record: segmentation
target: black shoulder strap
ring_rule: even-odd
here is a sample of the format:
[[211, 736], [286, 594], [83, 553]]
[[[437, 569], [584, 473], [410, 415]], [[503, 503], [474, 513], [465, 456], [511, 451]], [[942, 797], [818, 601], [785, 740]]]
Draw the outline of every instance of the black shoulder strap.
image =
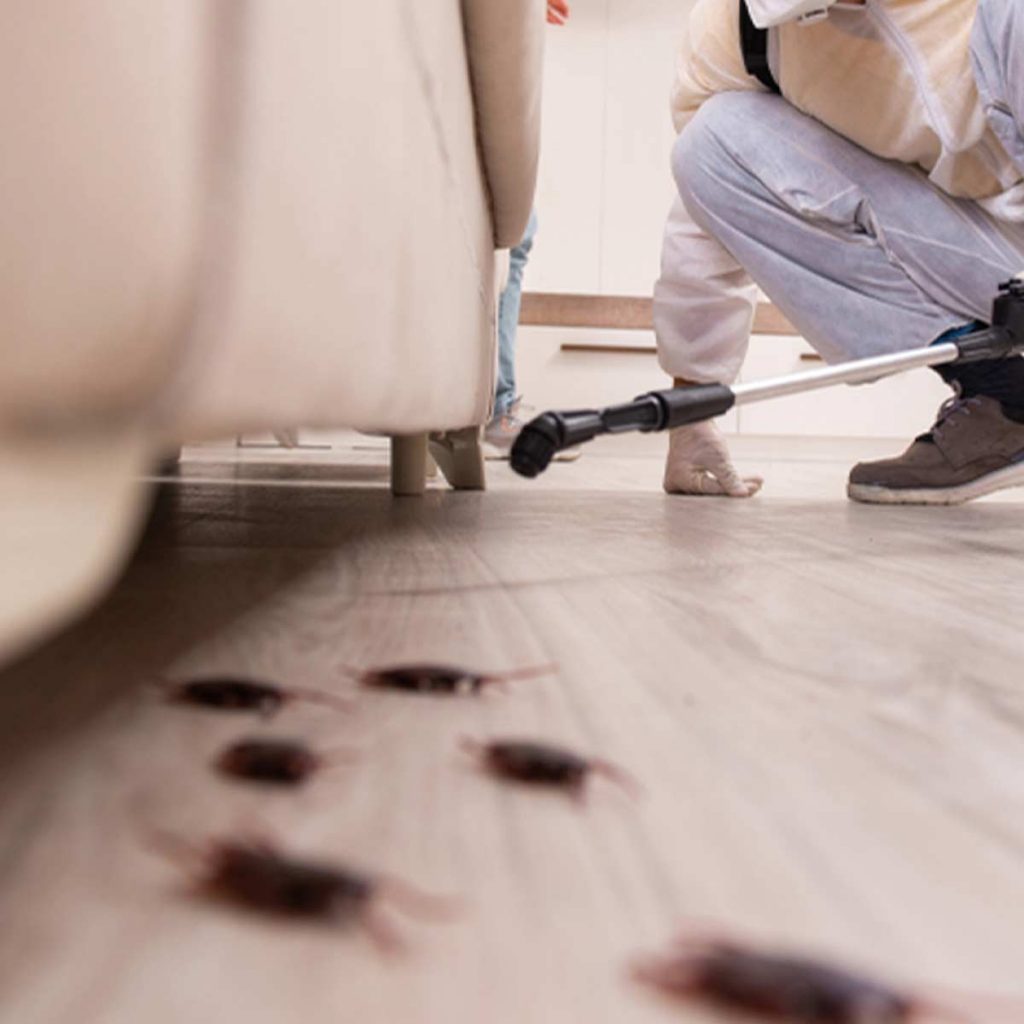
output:
[[770, 69], [767, 56], [768, 46], [768, 29], [758, 29], [753, 23], [748, 6], [748, 0], [739, 0], [740, 41], [745, 67], [748, 73], [754, 76], [772, 92], [779, 93], [780, 89]]

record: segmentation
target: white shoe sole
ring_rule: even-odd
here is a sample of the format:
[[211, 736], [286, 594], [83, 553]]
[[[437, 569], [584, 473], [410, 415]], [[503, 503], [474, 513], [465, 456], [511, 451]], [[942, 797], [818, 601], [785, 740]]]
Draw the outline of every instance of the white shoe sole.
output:
[[510, 457], [510, 446], [506, 448], [498, 446], [484, 439], [481, 446], [485, 460], [493, 461], [498, 460], [508, 460]]
[[847, 494], [851, 500], [872, 504], [905, 505], [932, 505], [945, 506], [958, 505], [1011, 487], [1024, 485], [1024, 461], [982, 476], [966, 484], [945, 488], [894, 489], [876, 485], [856, 484], [848, 483]]

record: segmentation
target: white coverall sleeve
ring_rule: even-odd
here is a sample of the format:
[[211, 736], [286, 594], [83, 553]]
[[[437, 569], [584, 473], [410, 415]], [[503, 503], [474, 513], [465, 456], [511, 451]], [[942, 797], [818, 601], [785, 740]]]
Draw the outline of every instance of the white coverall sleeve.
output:
[[660, 277], [654, 288], [653, 312], [660, 366], [671, 376], [697, 382], [731, 383], [736, 379], [747, 350], [757, 302], [757, 290], [744, 270], [721, 244], [693, 221], [681, 200], [677, 196], [670, 211], [663, 239]]

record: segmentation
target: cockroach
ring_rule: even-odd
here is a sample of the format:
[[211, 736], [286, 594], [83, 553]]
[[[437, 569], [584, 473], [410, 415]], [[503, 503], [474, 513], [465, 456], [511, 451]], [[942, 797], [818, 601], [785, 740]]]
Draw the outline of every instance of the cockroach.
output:
[[483, 768], [494, 775], [524, 783], [563, 789], [578, 799], [584, 798], [588, 776], [599, 774], [617, 783], [633, 796], [638, 796], [641, 792], [638, 782], [623, 769], [606, 760], [585, 757], [561, 747], [529, 740], [502, 740], [486, 742], [463, 738], [460, 743], [464, 751], [476, 758]]
[[164, 684], [169, 699], [175, 702], [224, 711], [254, 711], [265, 716], [274, 715], [286, 702], [301, 701], [320, 704], [344, 711], [351, 711], [351, 703], [347, 699], [314, 689], [286, 687], [263, 681], [233, 677], [210, 677], [181, 682], [171, 682]]
[[326, 923], [357, 923], [364, 927], [372, 939], [385, 953], [404, 950], [405, 944], [380, 908], [391, 906], [410, 916], [426, 920], [450, 919], [457, 908], [451, 899], [426, 893], [402, 881], [373, 875], [339, 865], [301, 859], [284, 854], [268, 841], [210, 840], [203, 844], [194, 844], [163, 832], [150, 833], [152, 843], [164, 853], [196, 871], [195, 890], [202, 895], [267, 915]]
[[908, 1024], [930, 1020], [960, 1021], [969, 1024], [970, 1018], [956, 1011], [914, 997], [885, 984], [813, 959], [756, 950], [725, 941], [707, 941], [681, 938], [669, 955], [640, 962], [633, 967], [634, 977], [675, 998], [700, 1000], [720, 1008], [793, 1024]]
[[348, 666], [342, 668], [345, 672], [358, 680], [361, 685], [372, 688], [397, 690], [422, 694], [449, 696], [465, 694], [478, 694], [487, 686], [522, 679], [532, 678], [552, 673], [557, 670], [555, 665], [542, 665], [499, 673], [482, 673], [453, 666], [425, 664], [421, 665], [403, 665], [363, 670]]
[[215, 765], [225, 775], [248, 780], [283, 785], [299, 785], [318, 771], [354, 757], [354, 751], [315, 752], [298, 740], [275, 738], [248, 738], [233, 743], [218, 756]]

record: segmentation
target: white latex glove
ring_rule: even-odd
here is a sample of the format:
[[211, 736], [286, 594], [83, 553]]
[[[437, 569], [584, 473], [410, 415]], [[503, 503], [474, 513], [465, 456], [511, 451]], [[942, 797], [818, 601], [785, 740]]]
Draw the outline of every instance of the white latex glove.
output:
[[665, 492], [672, 494], [710, 495], [745, 498], [754, 496], [763, 486], [763, 478], [755, 476], [741, 478], [733, 466], [724, 437], [712, 421], [679, 427], [669, 431], [669, 448], [663, 484]]

